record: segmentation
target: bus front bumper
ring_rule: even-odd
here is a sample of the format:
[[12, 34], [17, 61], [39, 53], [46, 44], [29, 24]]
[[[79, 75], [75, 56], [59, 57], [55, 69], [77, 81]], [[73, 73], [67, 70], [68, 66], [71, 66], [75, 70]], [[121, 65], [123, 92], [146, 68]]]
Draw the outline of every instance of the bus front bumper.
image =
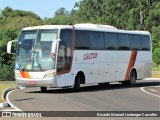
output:
[[16, 78], [16, 83], [21, 86], [24, 87], [57, 87], [57, 85], [56, 78], [54, 77], [50, 77], [50, 78], [36, 79], [28, 79], [20, 78]]

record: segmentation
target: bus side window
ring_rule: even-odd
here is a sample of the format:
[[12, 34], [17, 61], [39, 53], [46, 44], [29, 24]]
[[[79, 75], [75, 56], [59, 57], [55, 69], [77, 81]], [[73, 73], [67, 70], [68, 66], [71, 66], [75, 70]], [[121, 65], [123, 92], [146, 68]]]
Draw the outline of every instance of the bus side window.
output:
[[139, 50], [140, 48], [140, 39], [138, 39], [138, 35], [130, 34], [129, 36], [131, 48], [133, 50]]
[[119, 50], [130, 50], [130, 43], [128, 34], [121, 33], [117, 33], [118, 47]]
[[78, 50], [86, 50], [90, 49], [90, 32], [86, 30], [76, 30], [75, 33], [76, 37], [75, 35], [75, 49]]
[[105, 48], [107, 50], [116, 50], [117, 48], [117, 40], [116, 33], [106, 32], [104, 34]]
[[92, 31], [90, 35], [90, 49], [93, 50], [104, 50], [104, 46], [103, 33], [102, 32], [98, 32]]
[[149, 51], [151, 49], [150, 46], [150, 37], [146, 35], [140, 35], [141, 49], [143, 51]]

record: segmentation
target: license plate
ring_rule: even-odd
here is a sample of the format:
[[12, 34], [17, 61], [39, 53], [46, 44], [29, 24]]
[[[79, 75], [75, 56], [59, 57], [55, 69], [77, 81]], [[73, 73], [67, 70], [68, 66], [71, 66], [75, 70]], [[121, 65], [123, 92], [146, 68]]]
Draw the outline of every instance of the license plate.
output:
[[29, 84], [32, 85], [36, 85], [36, 81], [29, 81]]

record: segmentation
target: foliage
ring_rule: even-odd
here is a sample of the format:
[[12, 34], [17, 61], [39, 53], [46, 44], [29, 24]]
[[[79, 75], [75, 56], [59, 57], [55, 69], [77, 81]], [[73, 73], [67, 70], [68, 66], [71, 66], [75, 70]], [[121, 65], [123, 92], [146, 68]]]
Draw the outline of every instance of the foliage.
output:
[[45, 20], [44, 19], [44, 24], [57, 25], [65, 25], [72, 24], [72, 22], [69, 16], [63, 15], [61, 15], [53, 18], [49, 18]]
[[55, 17], [62, 16], [67, 16], [69, 14], [69, 10], [68, 12], [65, 8], [62, 7], [55, 12]]
[[71, 18], [69, 14], [69, 11], [68, 11], [64, 8], [63, 7], [59, 9], [55, 12], [55, 17], [51, 18], [47, 18], [44, 20], [44, 24], [61, 25], [65, 25], [72, 24], [72, 22]]
[[8, 7], [7, 7], [1, 12], [0, 17], [0, 53], [1, 51], [0, 58], [0, 81], [11, 80], [15, 79], [14, 78], [14, 74], [13, 70], [14, 66], [15, 56], [7, 54], [6, 51], [7, 46], [7, 42], [11, 40], [18, 39], [18, 36], [22, 28], [30, 26], [33, 26], [42, 24], [42, 22], [39, 16], [31, 12], [19, 10], [13, 10], [12, 8]]
[[6, 7], [3, 11], [2, 9], [1, 16], [3, 18], [12, 19], [14, 17], [20, 17], [29, 16], [37, 20], [41, 20], [40, 17], [32, 12], [28, 11], [18, 10], [13, 10], [12, 8], [8, 7]]
[[13, 64], [9, 65], [5, 65], [4, 63], [4, 65], [0, 64], [0, 81], [13, 81], [14, 79], [14, 65]]
[[158, 65], [160, 65], [160, 48], [155, 48], [153, 55], [154, 64], [155, 63]]

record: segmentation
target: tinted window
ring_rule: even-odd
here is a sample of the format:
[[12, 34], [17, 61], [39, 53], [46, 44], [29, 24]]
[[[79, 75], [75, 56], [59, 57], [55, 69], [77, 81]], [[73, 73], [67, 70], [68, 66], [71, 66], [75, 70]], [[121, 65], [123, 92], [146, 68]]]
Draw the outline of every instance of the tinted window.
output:
[[109, 50], [113, 50], [117, 49], [117, 38], [115, 33], [104, 33], [105, 47], [105, 49]]
[[103, 50], [104, 49], [104, 45], [103, 34], [102, 32], [91, 32], [90, 46], [90, 49], [95, 50]]
[[118, 49], [121, 50], [130, 50], [130, 44], [128, 34], [120, 33], [117, 34], [118, 44]]
[[89, 49], [90, 45], [90, 32], [89, 31], [81, 30], [76, 30], [75, 35], [75, 49]]
[[139, 35], [139, 36], [141, 43], [141, 50], [150, 50], [151, 49], [150, 46], [150, 37], [146, 35]]
[[63, 43], [66, 44], [67, 47], [71, 48], [72, 44], [72, 30], [70, 29], [62, 29], [61, 31], [60, 38]]
[[59, 51], [58, 57], [57, 70], [58, 72], [62, 72], [69, 69], [71, 65], [70, 66], [71, 61], [72, 45], [72, 30], [70, 29], [62, 29], [60, 34], [60, 38], [61, 40], [59, 44], [59, 48], [58, 53]]
[[130, 35], [129, 36], [131, 48], [133, 50], [139, 50], [140, 48], [140, 38], [139, 40], [138, 35], [132, 34]]

